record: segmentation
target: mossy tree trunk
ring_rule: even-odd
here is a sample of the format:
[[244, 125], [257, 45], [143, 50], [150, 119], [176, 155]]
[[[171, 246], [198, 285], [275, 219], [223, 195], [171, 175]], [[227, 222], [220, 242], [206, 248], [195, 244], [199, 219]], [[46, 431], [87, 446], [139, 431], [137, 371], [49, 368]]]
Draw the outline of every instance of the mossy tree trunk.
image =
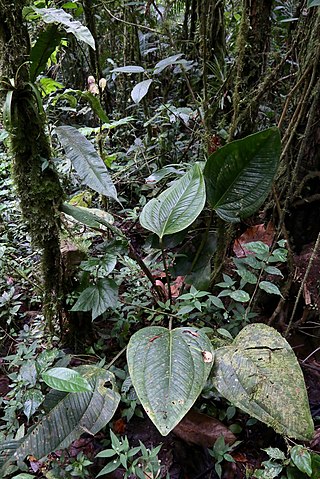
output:
[[44, 286], [44, 313], [50, 325], [54, 317], [60, 314], [60, 306], [62, 290], [62, 268], [59, 235], [59, 209], [63, 196], [63, 192], [59, 182], [58, 176], [52, 164], [50, 143], [46, 133], [45, 118], [41, 108], [41, 102], [29, 82], [29, 70], [28, 65], [30, 45], [28, 31], [22, 15], [22, 10], [27, 2], [23, 0], [16, 0], [14, 8], [11, 0], [0, 0], [0, 74], [2, 85], [2, 98], [6, 112], [6, 127], [10, 134], [10, 143], [13, 162], [13, 176], [23, 216], [27, 224], [34, 246], [41, 248], [42, 252], [42, 266]]

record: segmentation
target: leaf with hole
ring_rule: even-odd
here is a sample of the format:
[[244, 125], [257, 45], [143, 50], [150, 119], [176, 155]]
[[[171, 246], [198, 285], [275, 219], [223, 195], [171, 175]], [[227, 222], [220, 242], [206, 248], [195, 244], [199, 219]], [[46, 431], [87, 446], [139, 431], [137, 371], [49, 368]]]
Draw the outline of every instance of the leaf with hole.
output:
[[205, 194], [205, 187], [202, 172], [199, 165], [195, 164], [188, 173], [178, 180], [169, 188], [160, 194], [158, 198], [154, 198], [146, 204], [141, 213], [140, 218], [140, 222], [143, 227], [155, 233], [162, 239], [164, 235], [169, 235], [183, 230], [189, 226], [198, 216], [201, 212], [204, 206], [206, 197]]
[[[28, 455], [33, 455], [40, 461], [53, 451], [67, 448], [70, 444], [81, 436], [84, 432], [91, 435], [97, 434], [112, 418], [119, 404], [120, 396], [114, 389], [115, 380], [114, 375], [105, 369], [94, 366], [85, 365], [75, 369], [89, 381], [92, 391], [73, 393], [63, 393], [55, 390], [51, 402], [51, 409], [27, 434], [20, 442], [16, 441], [8, 442], [0, 445], [0, 449], [5, 449], [7, 455], [1, 468], [0, 474], [6, 472], [9, 464], [17, 460], [20, 465]], [[112, 387], [106, 387], [107, 382], [111, 383]]]
[[95, 50], [95, 42], [93, 37], [89, 29], [83, 25], [78, 21], [73, 19], [73, 17], [62, 9], [50, 8], [39, 8], [33, 7], [33, 10], [42, 17], [43, 21], [50, 24], [53, 23], [60, 23], [67, 33], [73, 34], [77, 39], [77, 40], [82, 41], [87, 44], [93, 49]]
[[162, 435], [166, 436], [180, 421], [189, 410], [200, 394], [205, 384], [213, 363], [213, 354], [211, 343], [204, 333], [194, 328], [178, 328], [171, 331], [163, 327], [151, 326], [140, 330], [132, 336], [127, 348], [127, 357], [130, 376], [137, 395], [148, 415]]
[[137, 104], [145, 97], [148, 92], [148, 91], [153, 80], [152, 79], [148, 79], [141, 82], [134, 86], [134, 87], [131, 92], [131, 96], [133, 101]]
[[242, 139], [231, 142], [209, 156], [204, 171], [204, 175], [206, 182], [208, 200], [211, 206], [223, 220], [231, 222], [236, 222], [253, 214], [264, 202], [271, 188], [272, 182], [278, 167], [281, 146], [279, 129], [275, 127], [259, 132]]
[[271, 427], [278, 433], [300, 440], [312, 440], [314, 428], [310, 412], [308, 398], [302, 372], [294, 353], [285, 339], [274, 329], [263, 324], [252, 324], [245, 327], [238, 335], [230, 346], [220, 348], [215, 351], [215, 363], [212, 376], [214, 385], [222, 396], [247, 413]]
[[117, 200], [117, 194], [116, 189], [105, 165], [103, 161], [97, 153], [92, 143], [88, 140], [75, 128], [71, 126], [60, 126], [55, 129], [58, 136], [59, 140], [65, 151], [66, 155], [70, 160], [79, 176], [84, 183], [98, 193]]
[[55, 367], [48, 370], [42, 373], [42, 378], [45, 383], [51, 388], [64, 392], [79, 392], [92, 391], [91, 385], [89, 384], [88, 380], [80, 375], [80, 373], [75, 370], [66, 368], [59, 367]]

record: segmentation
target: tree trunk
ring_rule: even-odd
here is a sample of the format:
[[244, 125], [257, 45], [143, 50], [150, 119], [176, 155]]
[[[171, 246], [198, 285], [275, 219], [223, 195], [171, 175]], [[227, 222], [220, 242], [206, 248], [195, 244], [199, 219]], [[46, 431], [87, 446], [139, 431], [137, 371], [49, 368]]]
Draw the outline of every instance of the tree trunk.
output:
[[17, 0], [13, 9], [11, 0], [0, 0], [0, 76], [3, 84], [7, 88], [4, 106], [4, 124], [10, 134], [11, 152], [13, 160], [13, 174], [23, 216], [26, 221], [34, 246], [42, 248], [42, 267], [45, 293], [44, 300], [44, 311], [49, 324], [56, 315], [60, 313], [60, 305], [62, 289], [62, 273], [59, 234], [59, 209], [63, 196], [63, 192], [59, 182], [58, 176], [51, 162], [51, 150], [49, 141], [45, 131], [45, 120], [40, 97], [29, 83], [29, 70], [28, 65], [30, 45], [28, 31], [22, 16], [22, 9], [27, 2], [23, 0]]

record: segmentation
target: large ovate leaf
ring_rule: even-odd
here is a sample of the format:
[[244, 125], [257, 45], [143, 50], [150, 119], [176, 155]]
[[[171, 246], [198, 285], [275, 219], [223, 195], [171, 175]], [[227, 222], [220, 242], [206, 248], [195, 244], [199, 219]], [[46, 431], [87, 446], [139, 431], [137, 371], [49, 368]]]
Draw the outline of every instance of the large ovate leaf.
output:
[[[92, 392], [67, 393], [56, 393], [57, 401], [53, 402], [53, 407], [28, 433], [20, 443], [14, 441], [3, 445], [8, 456], [10, 450], [15, 453], [8, 457], [0, 472], [0, 474], [7, 470], [8, 464], [14, 461], [22, 462], [26, 456], [31, 455], [40, 460], [54, 451], [66, 448], [84, 433], [95, 434], [101, 430], [112, 418], [119, 404], [120, 396], [113, 388], [114, 378], [113, 374], [101, 368], [93, 366], [81, 366], [76, 370], [87, 379], [92, 388]], [[112, 388], [106, 387], [106, 382], [112, 383]]]
[[37, 40], [35, 44], [32, 48], [30, 54], [30, 80], [34, 82], [39, 74], [43, 72], [51, 55], [55, 51], [56, 47], [60, 44], [62, 36], [58, 29], [57, 25], [50, 25], [47, 29], [39, 34]]
[[190, 171], [177, 181], [169, 188], [160, 194], [158, 198], [154, 198], [145, 205], [140, 216], [140, 222], [143, 227], [157, 234], [161, 240], [164, 235], [176, 233], [185, 229], [195, 220], [202, 210], [204, 206], [206, 197], [203, 175], [199, 165], [195, 164]]
[[208, 158], [204, 171], [204, 175], [206, 182], [208, 200], [211, 206], [223, 220], [236, 222], [253, 214], [262, 204], [270, 191], [279, 161], [281, 145], [280, 134], [278, 128], [274, 127], [269, 129], [259, 132], [242, 139], [234, 141], [219, 149]]
[[53, 23], [60, 23], [67, 33], [73, 34], [77, 39], [84, 42], [90, 46], [91, 48], [95, 49], [95, 42], [93, 37], [89, 29], [83, 25], [78, 21], [73, 19], [73, 17], [62, 9], [50, 8], [39, 8], [33, 7], [33, 10], [42, 17], [43, 21], [50, 24]]
[[132, 336], [127, 348], [127, 358], [130, 376], [137, 395], [146, 412], [162, 435], [166, 436], [180, 421], [196, 401], [204, 386], [213, 364], [213, 354], [210, 341], [205, 334], [194, 328], [179, 328], [171, 331], [163, 327], [155, 326], [142, 329]]
[[263, 324], [252, 324], [245, 327], [235, 339], [232, 345], [220, 348], [215, 351], [215, 365], [213, 369], [213, 381], [215, 386], [221, 394], [233, 404], [252, 416], [265, 423], [279, 433], [300, 440], [312, 440], [314, 428], [309, 408], [308, 398], [305, 386], [303, 375], [295, 355], [287, 341], [274, 329]]
[[117, 193], [114, 185], [106, 167], [103, 161], [97, 153], [92, 143], [88, 140], [75, 128], [71, 126], [60, 126], [55, 130], [68, 158], [69, 158], [82, 181], [88, 186], [99, 193], [117, 200]]
[[71, 310], [72, 311], [92, 311], [92, 320], [96, 319], [96, 318], [102, 314], [109, 308], [115, 308], [117, 304], [118, 296], [118, 288], [116, 284], [112, 279], [106, 278], [101, 278], [96, 281], [96, 284], [90, 286], [83, 291], [80, 295], [77, 301]]

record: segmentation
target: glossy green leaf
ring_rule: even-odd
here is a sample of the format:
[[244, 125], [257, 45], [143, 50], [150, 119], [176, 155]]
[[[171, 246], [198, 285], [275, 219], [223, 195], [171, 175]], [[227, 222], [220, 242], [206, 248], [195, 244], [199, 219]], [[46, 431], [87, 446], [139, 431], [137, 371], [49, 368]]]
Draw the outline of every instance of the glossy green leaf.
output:
[[206, 182], [208, 200], [211, 206], [224, 221], [236, 222], [253, 214], [264, 202], [271, 188], [272, 182], [278, 167], [281, 146], [279, 130], [274, 127], [239, 140], [234, 141], [219, 149], [208, 158], [204, 171], [204, 175]]
[[314, 428], [311, 415], [303, 376], [298, 362], [291, 348], [287, 342], [276, 330], [263, 324], [251, 324], [243, 329], [235, 339], [232, 345], [217, 349], [213, 371], [213, 381], [215, 386], [221, 394], [233, 404], [252, 416], [274, 428], [278, 433], [301, 440], [312, 440]]
[[72, 311], [92, 311], [92, 320], [96, 319], [99, 316], [104, 313], [107, 309], [116, 307], [118, 299], [118, 288], [116, 284], [112, 279], [106, 278], [99, 278], [95, 284], [85, 289], [80, 295], [77, 301], [71, 310]]
[[[52, 408], [27, 434], [20, 443], [16, 441], [4, 444], [7, 456], [11, 449], [12, 455], [8, 457], [0, 470], [0, 474], [6, 472], [9, 464], [15, 461], [21, 464], [28, 455], [32, 455], [41, 460], [53, 451], [67, 448], [70, 444], [84, 433], [92, 435], [97, 434], [112, 418], [119, 404], [120, 396], [113, 388], [115, 381], [113, 374], [106, 370], [95, 366], [79, 366], [77, 370], [91, 385], [92, 391], [73, 393], [63, 393], [55, 390], [51, 404]], [[111, 382], [112, 388], [107, 384]]]
[[120, 465], [120, 459], [117, 459], [110, 462], [98, 473], [96, 477], [100, 477], [100, 476], [108, 474], [116, 470]]
[[202, 173], [199, 165], [195, 164], [188, 173], [178, 180], [169, 188], [160, 194], [158, 198], [154, 198], [145, 205], [140, 216], [140, 222], [143, 227], [155, 233], [162, 239], [164, 235], [176, 233], [185, 229], [196, 219], [203, 209], [205, 202], [205, 187]]
[[308, 0], [307, 4], [307, 8], [316, 7], [316, 6], [320, 6], [320, 0]]
[[97, 153], [92, 143], [88, 140], [75, 128], [71, 126], [60, 126], [55, 130], [68, 158], [69, 158], [82, 181], [88, 186], [100, 194], [113, 198], [117, 201], [117, 195], [115, 187], [103, 161]]
[[95, 42], [93, 37], [89, 29], [83, 25], [78, 21], [73, 19], [73, 17], [62, 9], [48, 8], [39, 8], [33, 7], [33, 10], [42, 17], [43, 21], [50, 24], [53, 23], [60, 23], [67, 33], [73, 34], [79, 41], [83, 41], [95, 50]]
[[135, 85], [131, 92], [131, 96], [133, 101], [137, 104], [145, 97], [148, 92], [148, 91], [153, 80], [152, 79], [148, 79], [138, 83], [139, 84]]
[[65, 368], [59, 367], [55, 367], [57, 368], [52, 368], [42, 373], [42, 378], [45, 383], [50, 387], [59, 391], [68, 392], [79, 392], [92, 391], [91, 386], [86, 378], [82, 377], [76, 370]]
[[23, 407], [23, 411], [29, 421], [30, 417], [36, 412], [43, 401], [44, 400], [44, 396], [40, 390], [36, 389], [31, 389], [26, 391], [23, 398], [24, 402]]
[[210, 341], [205, 334], [194, 328], [180, 328], [170, 331], [164, 327], [154, 326], [141, 329], [131, 337], [127, 350], [127, 357], [130, 376], [137, 395], [146, 412], [162, 435], [166, 436], [180, 421], [192, 406], [202, 391], [213, 364], [213, 353]]
[[57, 25], [50, 25], [47, 29], [43, 31], [38, 35], [37, 40], [31, 50], [30, 55], [30, 79], [33, 83], [36, 80], [37, 76], [45, 70], [48, 61], [50, 57], [60, 43], [62, 38], [62, 36], [58, 29]]
[[302, 472], [306, 474], [310, 477], [312, 476], [312, 458], [310, 453], [307, 449], [300, 445], [295, 445], [290, 451], [290, 455], [293, 462], [298, 469]]
[[282, 295], [278, 287], [272, 283], [268, 281], [261, 281], [259, 284], [259, 288], [265, 291], [270, 294], [275, 294], [281, 296], [283, 296]]

